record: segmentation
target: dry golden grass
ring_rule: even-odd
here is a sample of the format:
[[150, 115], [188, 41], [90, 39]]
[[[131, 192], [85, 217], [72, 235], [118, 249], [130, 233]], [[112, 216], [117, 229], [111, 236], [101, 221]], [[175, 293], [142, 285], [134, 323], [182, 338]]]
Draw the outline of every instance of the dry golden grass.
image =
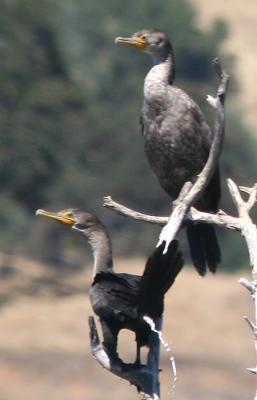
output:
[[[133, 388], [100, 368], [90, 355], [88, 338], [87, 317], [92, 313], [87, 294], [87, 289], [90, 283], [90, 270], [74, 273], [70, 272], [63, 275], [47, 268], [40, 264], [17, 258], [12, 261], [13, 273], [0, 281], [0, 297], [2, 301], [0, 312], [0, 400], [82, 400], [117, 399], [121, 397], [125, 400], [138, 397]], [[182, 271], [175, 285], [167, 295], [164, 329], [164, 337], [170, 343], [177, 362], [178, 378], [175, 398], [179, 400], [186, 399], [247, 399], [253, 396], [255, 383], [253, 378], [244, 368], [255, 365], [255, 356], [252, 337], [241, 315], [250, 314], [252, 306], [248, 294], [236, 281], [241, 274], [228, 276], [221, 273], [201, 279], [193, 270], [187, 268]], [[170, 355], [162, 350], [162, 400], [170, 399], [171, 376], [169, 359]], [[122, 334], [120, 345], [120, 353], [128, 360], [133, 360], [135, 356], [135, 346], [133, 341], [128, 345], [131, 335]], [[119, 270], [134, 273], [141, 273], [143, 266], [143, 260], [117, 260]]]
[[225, 49], [236, 56], [236, 79], [240, 85], [239, 100], [240, 104], [244, 110], [244, 115], [246, 119], [256, 133], [257, 119], [256, 108], [257, 110], [257, 92], [255, 82], [255, 78], [257, 74], [256, 40], [257, 36], [257, 4], [256, 0], [248, 0], [244, 2], [240, 0], [219, 0], [208, 2], [205, 0], [191, 0], [192, 4], [197, 7], [198, 18], [199, 24], [203, 27], [208, 27], [213, 20], [217, 18], [222, 18], [227, 22], [229, 30], [229, 36], [225, 44]]

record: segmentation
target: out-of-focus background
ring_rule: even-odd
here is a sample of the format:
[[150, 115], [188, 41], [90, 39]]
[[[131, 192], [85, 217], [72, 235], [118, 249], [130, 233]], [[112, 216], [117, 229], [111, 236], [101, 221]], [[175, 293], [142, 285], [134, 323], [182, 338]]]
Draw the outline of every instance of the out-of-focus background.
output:
[[[109, 398], [136, 398], [135, 390], [101, 369], [90, 356], [86, 320], [91, 312], [88, 297], [91, 258], [82, 240], [54, 223], [34, 217], [36, 208], [55, 210], [68, 207], [78, 207], [97, 213], [109, 228], [113, 240], [117, 269], [142, 273], [144, 260], [154, 246], [160, 228], [124, 219], [101, 207], [102, 197], [110, 194], [117, 200], [133, 208], [158, 215], [168, 214], [170, 201], [153, 177], [145, 159], [138, 123], [144, 76], [150, 64], [148, 56], [114, 45], [114, 38], [119, 35], [126, 35], [145, 27], [155, 27], [166, 31], [172, 40], [176, 54], [177, 84], [188, 92], [202, 107], [210, 124], [213, 124], [213, 113], [205, 102], [205, 95], [215, 93], [217, 81], [211, 66], [212, 58], [219, 56], [231, 77], [227, 106], [227, 124], [225, 144], [221, 162], [224, 192], [221, 208], [234, 213], [225, 185], [226, 177], [233, 177], [239, 184], [250, 185], [256, 181], [256, 110], [257, 96], [255, 86], [257, 63], [255, 56], [257, 8], [256, 0], [248, 0], [247, 6], [238, 0], [217, 1], [210, 4], [202, 0], [172, 0], [106, 1], [0, 0], [0, 254], [0, 400], [39, 399], [63, 400], [98, 399], [110, 392]], [[254, 379], [244, 371], [246, 367], [254, 365], [254, 350], [251, 337], [240, 316], [250, 313], [251, 305], [246, 293], [236, 283], [241, 274], [248, 275], [246, 252], [239, 235], [219, 231], [223, 254], [223, 263], [218, 275], [200, 279], [192, 269], [184, 269], [168, 297], [165, 318], [165, 335], [172, 343], [179, 373], [176, 391], [177, 399], [246, 399], [254, 394]], [[170, 399], [169, 355], [164, 352], [162, 363], [163, 399]], [[120, 347], [124, 357], [135, 357], [125, 348]], [[187, 255], [187, 248], [181, 235], [183, 250]]]

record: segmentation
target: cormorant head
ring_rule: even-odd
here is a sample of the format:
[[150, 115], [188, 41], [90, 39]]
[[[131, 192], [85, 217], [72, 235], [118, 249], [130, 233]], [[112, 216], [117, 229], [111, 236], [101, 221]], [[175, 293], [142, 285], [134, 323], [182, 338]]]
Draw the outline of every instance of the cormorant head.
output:
[[160, 60], [164, 60], [171, 51], [172, 53], [172, 47], [169, 39], [166, 34], [159, 30], [155, 29], [145, 29], [135, 33], [130, 37], [118, 37], [114, 40], [116, 44], [124, 44], [136, 48], [149, 54], [155, 59]]
[[97, 217], [93, 214], [76, 209], [71, 208], [67, 209], [57, 212], [50, 212], [40, 209], [36, 211], [36, 215], [40, 215], [54, 220], [59, 222], [68, 227], [78, 231], [86, 236], [90, 238], [92, 232], [101, 229], [102, 224]]
[[94, 256], [95, 262], [94, 261], [93, 277], [99, 272], [104, 270], [107, 271], [112, 270], [112, 252], [110, 239], [105, 228], [97, 217], [93, 214], [76, 209], [71, 208], [56, 212], [50, 212], [40, 209], [36, 211], [36, 215], [40, 215], [49, 218], [77, 231], [87, 239], [92, 248]]

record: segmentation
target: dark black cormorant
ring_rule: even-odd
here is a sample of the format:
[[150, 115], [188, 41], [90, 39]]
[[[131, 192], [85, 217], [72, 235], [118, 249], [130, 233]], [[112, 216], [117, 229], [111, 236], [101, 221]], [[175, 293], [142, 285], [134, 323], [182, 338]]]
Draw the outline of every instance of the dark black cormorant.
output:
[[[153, 66], [145, 77], [143, 105], [140, 119], [144, 141], [145, 151], [153, 171], [162, 187], [172, 198], [176, 199], [183, 185], [187, 181], [194, 182], [197, 176], [203, 168], [207, 160], [212, 140], [212, 133], [198, 105], [182, 90], [173, 85], [175, 74], [174, 58], [172, 46], [167, 36], [159, 30], [142, 30], [127, 38], [121, 37], [116, 38], [115, 42], [131, 46], [145, 52], [151, 56], [153, 61]], [[211, 271], [215, 273], [217, 265], [221, 259], [220, 251], [214, 227], [206, 224], [199, 224], [187, 226], [187, 233], [192, 260], [200, 275], [205, 275], [207, 265]], [[213, 213], [217, 212], [220, 195], [220, 182], [219, 169], [217, 168], [210, 182], [202, 196], [195, 205], [197, 209]]]
[[140, 347], [148, 344], [150, 329], [149, 325], [143, 320], [142, 316], [147, 315], [153, 319], [160, 317], [163, 312], [165, 294], [172, 284], [183, 265], [182, 253], [178, 250], [178, 241], [173, 241], [170, 245], [167, 254], [162, 255], [163, 245], [156, 249], [147, 261], [143, 276], [113, 272], [112, 250], [110, 238], [106, 229], [95, 215], [76, 209], [68, 209], [55, 213], [39, 210], [35, 214], [53, 219], [77, 231], [86, 238], [91, 246], [94, 258], [93, 279], [89, 294], [93, 310], [99, 318], [102, 327], [105, 349], [112, 355], [112, 359], [118, 357], [117, 348], [117, 337], [120, 330], [124, 328], [135, 332], [137, 345], [136, 363], [140, 364]]

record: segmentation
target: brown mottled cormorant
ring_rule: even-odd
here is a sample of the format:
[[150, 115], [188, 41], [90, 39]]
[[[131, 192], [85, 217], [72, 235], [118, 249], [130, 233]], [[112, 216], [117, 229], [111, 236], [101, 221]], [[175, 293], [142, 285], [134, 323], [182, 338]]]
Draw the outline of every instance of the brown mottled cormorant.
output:
[[117, 337], [120, 330], [124, 328], [135, 332], [137, 347], [136, 363], [140, 364], [140, 347], [148, 344], [150, 329], [149, 325], [143, 320], [142, 316], [147, 315], [153, 319], [160, 317], [163, 312], [165, 294], [172, 284], [183, 265], [182, 253], [178, 250], [178, 241], [173, 241], [170, 245], [167, 254], [162, 255], [163, 245], [156, 249], [147, 261], [143, 277], [125, 273], [117, 273], [113, 271], [112, 250], [110, 238], [106, 229], [97, 217], [93, 214], [76, 209], [68, 209], [55, 213], [39, 210], [35, 214], [53, 219], [77, 231], [86, 238], [91, 246], [94, 258], [93, 279], [89, 294], [93, 310], [99, 318], [102, 327], [105, 349], [112, 355], [112, 359], [118, 357], [117, 348]]
[[[127, 45], [143, 51], [151, 56], [153, 61], [153, 66], [145, 77], [143, 105], [140, 119], [145, 149], [151, 168], [158, 179], [161, 186], [172, 198], [176, 199], [183, 185], [187, 181], [194, 182], [197, 176], [203, 168], [207, 160], [212, 140], [212, 133], [198, 105], [182, 90], [173, 85], [175, 74], [174, 58], [172, 46], [166, 34], [158, 30], [142, 30], [127, 38], [121, 37], [116, 38], [115, 42]], [[192, 260], [200, 275], [205, 275], [207, 265], [211, 271], [215, 273], [217, 265], [221, 259], [220, 251], [214, 227], [210, 225], [209, 224], [188, 225], [187, 233]], [[213, 213], [217, 212], [220, 195], [220, 182], [219, 169], [217, 168], [210, 182], [202, 196], [195, 205], [197, 209]]]

